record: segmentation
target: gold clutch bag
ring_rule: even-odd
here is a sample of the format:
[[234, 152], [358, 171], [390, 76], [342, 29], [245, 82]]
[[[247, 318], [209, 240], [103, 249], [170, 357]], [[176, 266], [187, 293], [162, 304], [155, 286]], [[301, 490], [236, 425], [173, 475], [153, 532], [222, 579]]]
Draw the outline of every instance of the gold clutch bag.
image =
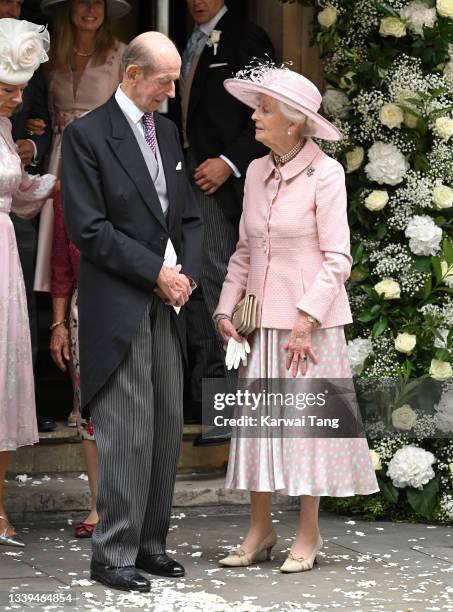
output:
[[233, 310], [231, 320], [237, 332], [244, 337], [247, 336], [255, 330], [256, 326], [256, 318], [257, 300], [255, 294], [249, 293], [237, 303]]

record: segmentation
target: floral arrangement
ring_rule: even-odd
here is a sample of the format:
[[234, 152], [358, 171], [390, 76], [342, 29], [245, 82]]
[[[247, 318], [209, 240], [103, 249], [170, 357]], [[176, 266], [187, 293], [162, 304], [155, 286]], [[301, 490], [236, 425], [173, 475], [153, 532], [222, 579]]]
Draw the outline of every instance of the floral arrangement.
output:
[[375, 381], [374, 410], [366, 414], [366, 430], [381, 491], [377, 496], [329, 500], [328, 508], [361, 513], [369, 517], [453, 522], [453, 344], [453, 0], [298, 0], [301, 4], [315, 8], [313, 35], [323, 59], [326, 88], [323, 97], [323, 113], [345, 134], [342, 142], [320, 144], [326, 152], [342, 162], [346, 171], [352, 246], [353, 266], [348, 292], [355, 322], [348, 328], [351, 366], [358, 382]]

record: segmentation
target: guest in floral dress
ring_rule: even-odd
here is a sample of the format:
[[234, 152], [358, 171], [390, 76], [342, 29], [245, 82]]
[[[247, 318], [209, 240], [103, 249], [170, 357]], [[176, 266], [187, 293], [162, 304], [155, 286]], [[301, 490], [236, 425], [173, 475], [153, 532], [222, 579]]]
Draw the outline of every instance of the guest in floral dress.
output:
[[52, 333], [50, 347], [52, 357], [57, 366], [63, 371], [69, 370], [73, 386], [74, 394], [73, 412], [76, 416], [78, 429], [81, 436], [86, 461], [91, 498], [91, 505], [90, 512], [87, 518], [74, 526], [74, 534], [76, 538], [90, 538], [97, 522], [96, 499], [98, 455], [91, 418], [82, 419], [80, 408], [80, 376], [78, 334], [77, 279], [78, 281], [80, 253], [73, 243], [69, 241], [65, 227], [62, 211], [60, 191], [54, 197], [54, 225], [51, 262], [51, 289], [54, 317], [55, 322], [51, 325]]
[[[257, 294], [257, 328], [250, 338], [251, 353], [240, 373], [241, 378], [269, 380], [302, 377], [306, 379], [351, 379], [343, 327], [352, 320], [344, 284], [350, 273], [351, 263], [344, 170], [337, 161], [327, 156], [310, 137], [338, 141], [342, 136], [335, 127], [317, 113], [322, 99], [319, 91], [308, 79], [290, 70], [263, 65], [224, 82], [227, 91], [254, 109], [255, 138], [271, 149], [270, 155], [251, 162], [247, 172], [239, 241], [232, 257], [214, 317], [224, 340], [242, 341], [230, 320], [234, 306], [247, 293]], [[301, 508], [298, 528], [289, 556], [280, 569], [284, 572], [298, 572], [311, 569], [323, 544], [318, 525], [319, 496], [367, 495], [379, 490], [365, 437], [236, 437], [232, 439], [226, 482], [227, 488], [251, 490], [251, 524], [242, 546], [220, 561], [224, 566], [246, 566], [263, 555], [268, 558], [276, 540], [271, 519], [271, 496], [273, 491], [300, 498]]]
[[45, 28], [26, 21], [5, 18], [0, 20], [0, 246], [0, 545], [24, 546], [8, 521], [3, 501], [5, 476], [10, 453], [19, 447], [33, 444], [39, 441], [36, 420], [34, 387], [31, 345], [25, 288], [12, 221], [9, 215], [11, 211], [23, 218], [30, 218], [36, 215], [54, 190], [56, 176], [46, 175], [41, 177], [28, 175], [24, 170], [12, 138], [9, 118], [22, 101], [22, 93], [33, 74], [40, 64], [48, 60], [49, 36]]
[[[69, 122], [104, 103], [116, 91], [122, 75], [121, 60], [125, 45], [112, 37], [109, 19], [125, 15], [131, 8], [126, 0], [42, 0], [41, 9], [55, 17], [55, 26], [48, 72], [49, 101], [54, 130], [49, 170], [60, 175], [61, 138], [65, 127]], [[96, 507], [97, 469], [98, 453], [94, 439], [91, 421], [82, 421], [80, 413], [80, 395], [78, 345], [77, 285], [79, 252], [68, 239], [61, 210], [61, 202], [59, 194], [53, 202], [49, 201], [41, 216], [35, 289], [46, 291], [51, 290], [53, 311], [51, 354], [58, 367], [64, 371], [68, 364], [74, 390], [74, 405], [67, 424], [78, 426], [82, 437], [91, 496], [91, 509], [86, 519], [74, 526], [75, 537], [90, 537], [98, 519]]]

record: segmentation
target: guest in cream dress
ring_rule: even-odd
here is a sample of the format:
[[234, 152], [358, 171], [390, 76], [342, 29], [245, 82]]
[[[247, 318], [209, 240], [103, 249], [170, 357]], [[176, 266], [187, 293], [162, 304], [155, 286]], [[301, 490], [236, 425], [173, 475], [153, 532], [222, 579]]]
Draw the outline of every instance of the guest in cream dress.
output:
[[[62, 133], [67, 124], [73, 120], [105, 103], [116, 90], [121, 79], [121, 57], [126, 45], [115, 39], [111, 31], [111, 19], [123, 16], [131, 9], [127, 0], [43, 0], [40, 5], [43, 13], [54, 18], [54, 24], [49, 64], [46, 68], [48, 85], [49, 105], [52, 120], [53, 136], [48, 171], [60, 177]], [[51, 256], [53, 225], [53, 200], [48, 200], [41, 214], [34, 291], [51, 292]], [[29, 127], [36, 130], [32, 122]]]
[[[247, 292], [257, 295], [257, 328], [249, 339], [251, 351], [247, 364], [241, 368], [240, 377], [270, 381], [292, 378], [321, 379], [335, 386], [335, 379], [351, 379], [343, 326], [353, 321], [344, 284], [350, 273], [351, 263], [344, 170], [340, 163], [326, 155], [311, 137], [338, 141], [342, 134], [318, 113], [322, 95], [308, 79], [290, 70], [265, 65], [237, 78], [224, 81], [229, 92], [254, 109], [255, 137], [272, 150], [270, 154], [251, 163], [247, 172], [239, 240], [230, 262], [215, 316], [222, 339], [242, 341], [230, 320], [234, 306]], [[280, 569], [284, 572], [297, 572], [311, 569], [323, 544], [318, 525], [319, 496], [367, 495], [379, 491], [366, 437], [326, 437], [316, 433], [310, 437], [283, 435], [248, 437], [237, 436], [232, 438], [226, 483], [227, 488], [251, 490], [251, 526], [241, 546], [219, 562], [227, 566], [246, 566], [263, 555], [268, 558], [276, 538], [271, 519], [271, 494], [275, 491], [300, 498], [301, 508], [298, 528], [289, 556]], [[342, 418], [338, 398], [331, 405]]]
[[20, 447], [38, 442], [30, 332], [28, 319], [26, 294], [13, 225], [9, 215], [11, 211], [23, 218], [31, 218], [37, 214], [48, 197], [53, 193], [56, 179], [53, 175], [31, 176], [24, 171], [11, 134], [11, 125], [9, 118], [22, 101], [22, 93], [37, 67], [48, 59], [46, 51], [49, 47], [49, 36], [46, 28], [24, 21], [5, 18], [0, 20], [0, 47], [2, 51], [0, 59], [0, 545], [20, 546], [24, 545], [8, 521], [3, 500], [3, 486], [10, 453]]

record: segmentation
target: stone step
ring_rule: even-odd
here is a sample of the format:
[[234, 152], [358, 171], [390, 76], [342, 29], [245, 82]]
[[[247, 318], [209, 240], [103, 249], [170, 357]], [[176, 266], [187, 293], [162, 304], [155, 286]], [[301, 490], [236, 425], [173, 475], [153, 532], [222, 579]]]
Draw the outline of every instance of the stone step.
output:
[[[90, 504], [90, 497], [86, 476], [74, 473], [68, 474], [52, 473], [48, 475], [36, 475], [25, 482], [9, 479], [5, 484], [5, 507], [11, 520], [23, 521], [39, 515], [39, 520], [48, 516], [77, 516], [83, 511], [88, 511]], [[178, 474], [173, 501], [173, 506], [180, 509], [198, 507], [220, 506], [242, 506], [249, 503], [249, 494], [245, 491], [235, 491], [224, 489], [224, 473], [217, 472], [202, 474]], [[298, 499], [277, 495], [274, 502], [278, 507], [293, 508], [297, 506]]]
[[[8, 471], [9, 476], [24, 474], [30, 475], [52, 473], [85, 472], [86, 468], [83, 453], [82, 444], [75, 428], [68, 427], [62, 423], [58, 423], [58, 427], [54, 432], [46, 433], [40, 433], [40, 443], [32, 446], [23, 447], [12, 453]], [[201, 433], [201, 425], [185, 425], [180, 460], [177, 468], [181, 472], [198, 471], [207, 472], [223, 469], [228, 459], [228, 445], [193, 447], [193, 440]]]

